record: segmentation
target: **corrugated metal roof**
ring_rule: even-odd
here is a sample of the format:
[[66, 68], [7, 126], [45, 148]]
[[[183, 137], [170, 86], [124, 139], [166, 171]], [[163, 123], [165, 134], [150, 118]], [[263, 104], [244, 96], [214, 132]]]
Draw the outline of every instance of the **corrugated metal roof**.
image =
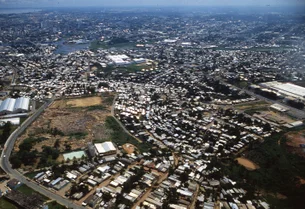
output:
[[14, 107], [16, 100], [12, 98], [8, 98], [2, 102], [0, 108], [0, 112], [6, 111], [9, 112], [13, 112], [14, 108]]
[[14, 108], [14, 110], [19, 110], [17, 109], [21, 110], [25, 110], [27, 111], [29, 107], [30, 99], [25, 97], [19, 97], [21, 98], [17, 98], [16, 101]]
[[16, 99], [12, 98], [8, 98], [6, 99], [2, 102], [0, 102], [0, 112], [13, 112], [17, 110], [21, 110], [26, 111], [29, 109], [30, 99], [26, 97], [21, 97]]
[[98, 153], [105, 153], [111, 151], [115, 151], [116, 149], [113, 144], [112, 142], [106, 142], [102, 143], [99, 143], [95, 144], [96, 150], [97, 148]]

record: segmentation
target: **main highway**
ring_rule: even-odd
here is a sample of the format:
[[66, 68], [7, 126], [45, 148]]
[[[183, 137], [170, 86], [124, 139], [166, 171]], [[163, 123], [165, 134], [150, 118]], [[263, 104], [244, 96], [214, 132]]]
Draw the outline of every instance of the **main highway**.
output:
[[5, 144], [4, 149], [1, 154], [0, 165], [3, 170], [12, 178], [14, 178], [38, 192], [47, 197], [51, 199], [55, 200], [59, 203], [69, 208], [78, 209], [84, 209], [84, 207], [80, 206], [65, 198], [56, 194], [52, 191], [44, 187], [39, 185], [35, 182], [29, 180], [16, 170], [12, 168], [12, 166], [9, 161], [10, 156], [14, 147], [15, 142], [19, 135], [23, 133], [28, 126], [36, 119], [37, 119], [40, 114], [54, 101], [55, 97], [53, 97], [36, 111], [25, 121], [13, 132], [7, 140]]

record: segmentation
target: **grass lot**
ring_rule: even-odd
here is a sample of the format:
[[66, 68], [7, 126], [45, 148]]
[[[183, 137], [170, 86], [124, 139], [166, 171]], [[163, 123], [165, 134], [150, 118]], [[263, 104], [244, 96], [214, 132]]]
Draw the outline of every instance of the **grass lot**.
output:
[[[135, 145], [141, 152], [145, 152], [148, 151], [151, 146], [152, 145], [142, 142], [142, 143], [137, 140], [126, 133], [112, 116], [108, 116], [106, 119], [106, 126], [107, 128], [112, 130], [111, 137], [110, 136], [111, 141], [120, 146], [125, 145], [123, 144], [129, 143]], [[106, 139], [102, 141], [106, 141], [109, 139]]]
[[255, 101], [253, 102], [252, 102], [241, 104], [234, 105], [235, 108], [239, 110], [248, 110], [261, 108], [265, 108], [269, 107], [270, 104], [266, 102], [262, 101]]
[[17, 191], [19, 191], [27, 195], [33, 194], [38, 192], [35, 191], [31, 188], [24, 184], [22, 185], [18, 188], [17, 187]]
[[50, 202], [47, 204], [49, 208], [50, 209], [66, 209], [66, 207], [62, 205], [61, 205], [55, 201], [51, 201], [53, 202]]
[[66, 104], [67, 106], [76, 107], [86, 107], [100, 105], [102, 102], [102, 98], [100, 97], [84, 97], [86, 98], [73, 99], [67, 100]]
[[95, 51], [99, 49], [108, 49], [113, 47], [114, 48], [129, 48], [134, 47], [137, 45], [134, 43], [130, 42], [122, 43], [110, 44], [104, 41], [105, 42], [99, 41], [95, 40], [97, 41], [92, 41], [89, 47], [90, 50]]
[[29, 172], [24, 175], [25, 176], [31, 179], [32, 179], [39, 173], [43, 171], [38, 171], [36, 172]]
[[16, 206], [9, 202], [5, 199], [2, 197], [0, 199], [0, 209], [18, 209]]
[[268, 111], [268, 107], [257, 107], [259, 108], [254, 108], [245, 110], [244, 112], [247, 114], [252, 115], [256, 113], [258, 113], [262, 111]]
[[43, 199], [47, 200], [48, 198], [37, 192], [31, 188], [24, 184], [22, 185], [18, 188], [16, 190], [21, 192], [27, 195], [36, 194], [38, 194], [42, 196], [43, 198]]
[[85, 97], [74, 99], [64, 99], [55, 101], [52, 105], [51, 108], [57, 108], [61, 109], [66, 108], [72, 108], [85, 107], [96, 106], [101, 105], [102, 101], [102, 98], [98, 96], [93, 96], [95, 97]]
[[21, 192], [22, 193], [26, 195], [36, 194], [40, 194], [38, 195], [42, 196], [43, 200], [45, 200], [45, 201], [49, 199], [45, 196], [37, 192], [31, 188], [24, 184], [22, 185], [18, 188], [16, 190]]
[[20, 125], [28, 118], [26, 117], [21, 117], [20, 120]]
[[102, 49], [107, 49], [107, 44], [106, 46], [105, 42], [97, 41], [98, 40], [91, 42], [89, 48], [91, 50], [95, 51], [101, 48]]
[[87, 108], [87, 111], [101, 110], [105, 110], [107, 108], [105, 106], [101, 105], [94, 105], [96, 106], [91, 106]]
[[78, 140], [82, 139], [88, 135], [88, 133], [84, 132], [78, 132], [76, 133], [72, 133], [68, 136], [70, 136], [70, 139], [74, 138]]

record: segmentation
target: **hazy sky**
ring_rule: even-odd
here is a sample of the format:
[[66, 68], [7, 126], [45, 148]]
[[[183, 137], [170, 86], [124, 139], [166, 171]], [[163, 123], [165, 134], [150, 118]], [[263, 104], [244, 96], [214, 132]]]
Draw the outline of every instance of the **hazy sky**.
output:
[[0, 0], [0, 8], [7, 7], [31, 7], [54, 6], [58, 7], [75, 6], [136, 6], [134, 5], [141, 6], [186, 6], [198, 5], [209, 6], [232, 6], [239, 5], [248, 6], [252, 5], [263, 6], [268, 5], [272, 6], [291, 5], [305, 5], [305, 0]]

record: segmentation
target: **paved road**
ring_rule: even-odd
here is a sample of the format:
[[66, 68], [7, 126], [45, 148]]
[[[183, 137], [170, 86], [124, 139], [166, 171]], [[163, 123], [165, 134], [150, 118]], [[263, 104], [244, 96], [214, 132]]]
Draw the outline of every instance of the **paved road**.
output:
[[33, 182], [28, 180], [20, 173], [17, 170], [13, 169], [9, 161], [10, 156], [12, 151], [14, 147], [15, 142], [18, 137], [36, 118], [53, 102], [55, 98], [53, 97], [50, 101], [46, 103], [42, 106], [20, 126], [12, 133], [6, 142], [5, 145], [4, 149], [1, 155], [0, 164], [2, 168], [10, 177], [18, 179], [21, 182], [47, 197], [52, 199], [69, 208], [78, 209], [84, 209], [84, 208], [80, 206], [75, 204], [67, 199], [64, 198], [56, 194]]

